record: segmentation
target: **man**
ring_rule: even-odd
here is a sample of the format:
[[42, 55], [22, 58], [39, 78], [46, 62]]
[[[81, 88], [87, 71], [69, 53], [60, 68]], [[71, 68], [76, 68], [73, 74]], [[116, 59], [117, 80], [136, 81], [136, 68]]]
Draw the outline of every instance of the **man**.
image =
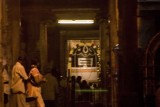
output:
[[3, 59], [3, 61], [2, 66], [3, 64], [2, 71], [2, 76], [3, 86], [4, 100], [4, 107], [8, 107], [8, 102], [9, 98], [8, 97], [10, 93], [10, 87], [9, 82], [10, 84], [10, 78], [8, 72], [8, 67], [6, 59]]
[[26, 92], [25, 89], [25, 83], [24, 83], [27, 79], [28, 81], [28, 77], [25, 70], [24, 66], [22, 64], [23, 60], [22, 57], [19, 57], [15, 65], [13, 66], [12, 71], [11, 85], [12, 99], [12, 107], [25, 107], [27, 106], [25, 92]]
[[51, 107], [52, 104], [52, 107], [56, 107], [57, 94], [59, 93], [58, 81], [56, 77], [55, 77], [53, 73], [55, 71], [50, 71], [46, 73], [45, 77], [46, 79], [46, 83], [42, 85], [42, 94], [46, 107]]

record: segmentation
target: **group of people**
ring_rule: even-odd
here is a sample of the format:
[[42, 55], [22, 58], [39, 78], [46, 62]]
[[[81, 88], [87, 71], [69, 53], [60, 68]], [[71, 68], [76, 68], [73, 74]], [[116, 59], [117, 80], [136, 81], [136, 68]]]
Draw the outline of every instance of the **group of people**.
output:
[[[76, 76], [72, 76], [71, 79], [70, 84], [71, 90], [70, 88], [71, 92], [71, 96], [73, 100], [82, 101], [87, 101], [91, 100], [91, 91], [88, 91], [91, 89], [87, 81], [86, 80], [82, 80], [82, 77], [80, 76], [74, 77]], [[73, 94], [75, 95], [72, 95]]]
[[[22, 57], [18, 57], [18, 58], [12, 69], [11, 74], [10, 80], [6, 80], [7, 77], [4, 75], [3, 81], [4, 80], [4, 87], [6, 83], [11, 88], [8, 90], [10, 93], [10, 103], [11, 107], [56, 107], [54, 106], [55, 94], [59, 93], [58, 92], [58, 81], [57, 81], [52, 72], [54, 71], [49, 71], [44, 74], [46, 75], [42, 75], [42, 73], [40, 73], [40, 71], [38, 67], [39, 65], [39, 63], [37, 59], [32, 59], [30, 69], [28, 74], [23, 64], [23, 60], [24, 61]], [[6, 93], [4, 93], [4, 103], [8, 102]], [[43, 97], [42, 94], [42, 90], [43, 92]], [[6, 73], [5, 71], [2, 72]], [[10, 75], [6, 75], [8, 76]], [[8, 92], [7, 94], [9, 94]], [[44, 100], [43, 98], [44, 96]]]
[[[93, 85], [88, 84], [86, 80], [82, 80], [82, 76], [77, 76], [77, 78], [74, 76], [71, 77], [71, 82], [70, 80], [67, 84], [67, 79], [63, 77], [57, 79], [57, 69], [54, 69], [46, 70], [42, 76], [42, 74], [39, 69], [39, 61], [36, 59], [32, 59], [30, 64], [30, 68], [29, 72], [27, 72], [24, 65], [23, 64], [24, 59], [22, 57], [18, 57], [18, 58], [15, 64], [13, 65], [11, 73], [11, 77], [9, 80], [9, 75], [7, 75], [7, 68], [6, 64], [2, 64], [4, 65], [3, 70], [3, 81], [4, 85], [6, 88], [6, 90], [4, 90], [4, 104], [7, 104], [8, 100], [8, 96], [6, 95], [10, 94], [10, 103], [11, 107], [65, 107], [65, 105], [64, 104], [68, 104], [65, 101], [67, 98], [67, 88], [69, 88], [69, 94], [70, 98], [67, 100], [70, 104], [69, 105], [73, 106], [76, 100], [77, 101], [87, 101], [89, 102], [93, 100], [91, 91]], [[96, 88], [95, 84], [93, 88]], [[64, 101], [64, 103], [62, 105], [62, 101]], [[58, 104], [58, 106], [55, 105]], [[7, 107], [9, 106], [4, 106]]]
[[44, 101], [43, 101], [41, 93], [41, 86], [40, 88], [41, 83], [45, 82], [46, 80], [43, 75], [39, 72], [38, 67], [38, 61], [34, 59], [32, 60], [31, 61], [31, 68], [29, 74], [27, 74], [25, 69], [23, 65], [23, 58], [21, 57], [19, 57], [15, 65], [14, 65], [12, 69], [11, 80], [11, 89], [12, 97], [11, 95], [12, 102], [12, 106], [15, 107], [29, 107], [31, 106], [30, 103], [28, 103], [26, 99], [35, 99], [37, 107], [45, 107]]
[[70, 83], [71, 93], [70, 91], [71, 95], [71, 99], [70, 97], [71, 101], [71, 104], [74, 105], [75, 105], [75, 102], [85, 102], [92, 103], [94, 104], [98, 102], [99, 97], [99, 93], [94, 90], [100, 89], [99, 88], [96, 83], [88, 82], [88, 81], [84, 79], [82, 81], [82, 77], [80, 76], [74, 77], [76, 76], [72, 76], [71, 79]]

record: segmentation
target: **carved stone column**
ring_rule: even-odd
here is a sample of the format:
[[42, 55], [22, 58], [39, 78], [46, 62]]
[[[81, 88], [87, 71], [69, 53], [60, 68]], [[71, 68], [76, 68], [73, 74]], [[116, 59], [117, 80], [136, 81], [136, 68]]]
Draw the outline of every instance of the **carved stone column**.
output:
[[6, 39], [8, 35], [7, 36], [8, 31], [7, 33], [8, 28], [7, 30], [8, 26], [8, 16], [7, 5], [7, 1], [5, 0], [1, 0], [0, 3], [0, 107], [4, 107], [4, 103], [2, 102], [4, 102], [3, 95], [3, 84], [2, 80], [3, 82], [2, 78], [3, 80], [2, 75], [2, 59], [7, 56], [5, 54], [6, 48], [7, 39]]
[[[47, 64], [48, 60], [48, 50], [47, 46], [48, 48], [47, 43], [48, 45], [47, 40], [47, 23], [45, 22], [41, 22], [40, 27], [40, 38], [39, 45], [40, 43], [39, 47], [40, 53], [41, 65], [45, 66]], [[42, 66], [41, 70], [44, 71], [44, 69]]]
[[109, 0], [108, 6], [109, 8], [108, 12], [109, 16], [108, 21], [109, 25], [110, 45], [110, 57], [111, 63], [110, 67], [111, 71], [111, 103], [112, 107], [118, 107], [118, 71], [119, 73], [118, 64], [118, 54], [117, 52], [119, 47], [118, 47], [119, 45], [118, 36], [117, 32], [118, 34], [118, 10], [117, 12], [118, 8], [118, 0]]
[[111, 81], [110, 74], [111, 76], [110, 72], [111, 74], [110, 69], [110, 41], [109, 28], [109, 24], [107, 19], [102, 19], [101, 18], [99, 27], [100, 33], [101, 49], [101, 76], [100, 74], [101, 78], [100, 76], [102, 83], [102, 87], [103, 89], [107, 89], [108, 90], [105, 94], [104, 92], [102, 96], [103, 101], [101, 101], [105, 104], [104, 105], [108, 106], [106, 105], [110, 104], [111, 100], [110, 101], [111, 97], [110, 99], [111, 94], [110, 96], [111, 92], [110, 94], [111, 88]]

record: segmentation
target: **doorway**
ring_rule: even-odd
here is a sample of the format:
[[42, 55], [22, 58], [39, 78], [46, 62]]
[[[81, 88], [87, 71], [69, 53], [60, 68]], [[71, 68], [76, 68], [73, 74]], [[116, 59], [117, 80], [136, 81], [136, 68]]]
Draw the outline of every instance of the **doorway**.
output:
[[[78, 107], [81, 105], [85, 106], [85, 105], [89, 107], [97, 103], [100, 103], [101, 95], [100, 91], [101, 87], [100, 88], [101, 81], [100, 77], [99, 77], [101, 73], [101, 66], [100, 59], [101, 61], [100, 55], [101, 57], [100, 48], [100, 40], [67, 40], [67, 52], [66, 56], [67, 72], [67, 78], [69, 78], [68, 83], [69, 81], [69, 88], [70, 94], [68, 95], [71, 101], [71, 104], [74, 104], [74, 107]], [[78, 78], [80, 78], [80, 82], [79, 83]], [[73, 79], [74, 76], [74, 81]]]

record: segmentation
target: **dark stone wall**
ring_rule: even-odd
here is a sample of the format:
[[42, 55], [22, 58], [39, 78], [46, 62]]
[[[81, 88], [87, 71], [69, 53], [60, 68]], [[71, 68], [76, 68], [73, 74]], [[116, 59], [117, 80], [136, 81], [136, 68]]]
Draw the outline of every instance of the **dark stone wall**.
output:
[[138, 46], [137, 27], [137, 1], [135, 0], [131, 1], [125, 0], [119, 0], [118, 4], [119, 6], [119, 43], [120, 47], [119, 64], [119, 84], [118, 82], [119, 88], [119, 107], [142, 107], [141, 103], [142, 101], [140, 93], [141, 87], [139, 87], [141, 82], [139, 79], [140, 78], [138, 72], [138, 68], [137, 70], [138, 65], [136, 62], [136, 54], [138, 50]]
[[58, 28], [54, 27], [49, 27], [47, 32], [48, 38], [47, 36], [48, 40], [48, 59], [49, 63], [51, 61], [53, 61], [54, 66], [53, 64], [53, 66], [59, 69], [60, 65], [59, 66], [60, 62], [60, 57], [63, 57], [61, 56], [60, 55], [60, 36]]

